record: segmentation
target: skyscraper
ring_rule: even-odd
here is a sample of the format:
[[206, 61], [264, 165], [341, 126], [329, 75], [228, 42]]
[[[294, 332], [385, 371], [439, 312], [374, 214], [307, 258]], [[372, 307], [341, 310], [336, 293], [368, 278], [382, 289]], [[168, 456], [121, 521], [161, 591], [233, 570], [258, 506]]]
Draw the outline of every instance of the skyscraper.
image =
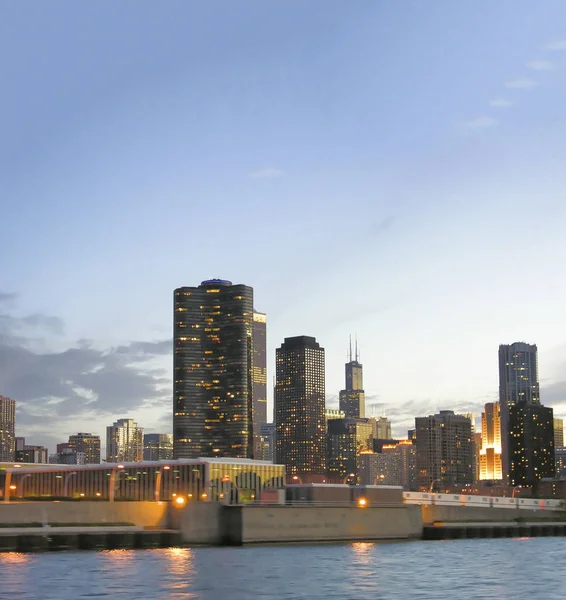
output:
[[350, 337], [349, 360], [345, 366], [345, 389], [340, 391], [339, 396], [339, 407], [344, 413], [347, 418], [352, 418], [365, 417], [365, 395], [363, 387], [363, 371], [362, 366], [358, 360], [358, 349], [356, 340], [354, 359], [352, 356], [352, 346]]
[[254, 447], [253, 458], [257, 459], [261, 459], [263, 453], [260, 430], [262, 425], [267, 423], [267, 371], [266, 348], [266, 314], [254, 311], [252, 332], [253, 342], [253, 371], [252, 375], [253, 385], [253, 421]]
[[16, 404], [15, 400], [0, 395], [0, 462], [13, 462], [15, 459], [15, 408]]
[[276, 463], [285, 464], [288, 478], [300, 477], [303, 482], [324, 481], [326, 468], [325, 411], [325, 353], [314, 337], [299, 336], [287, 338], [276, 353], [275, 421], [276, 425]]
[[521, 342], [517, 342], [512, 344], [499, 346], [499, 394], [501, 421], [502, 467], [504, 479], [508, 477], [510, 456], [508, 451], [509, 441], [509, 411], [512, 406], [524, 401], [530, 404], [540, 404], [537, 346]]
[[564, 424], [563, 419], [558, 418], [554, 418], [554, 445], [555, 449], [564, 446], [564, 428], [563, 430]]
[[351, 474], [357, 478], [359, 470], [359, 456], [362, 451], [372, 451], [372, 425], [367, 418], [345, 418], [343, 419], [332, 419], [328, 421], [327, 440], [327, 472], [329, 479], [335, 483], [341, 483], [344, 478]]
[[479, 480], [500, 480], [503, 478], [502, 463], [500, 405], [498, 401], [494, 403], [486, 403], [482, 415], [481, 447], [480, 452], [480, 469]]
[[144, 435], [143, 440], [144, 449], [143, 450], [143, 457], [144, 461], [148, 461], [171, 460], [173, 456], [173, 436], [169, 434], [151, 433]]
[[376, 440], [392, 440], [392, 433], [391, 424], [390, 420], [383, 416], [381, 417], [370, 417], [369, 419], [373, 429], [372, 437]]
[[229, 281], [214, 279], [202, 282], [199, 287], [181, 287], [174, 291], [174, 412], [173, 416], [174, 458], [222, 457], [253, 458], [253, 288], [243, 285], [233, 285]]
[[144, 430], [132, 419], [120, 419], [111, 426], [107, 426], [107, 437], [106, 442], [107, 462], [113, 463], [120, 462], [139, 462], [143, 460], [143, 438]]
[[516, 404], [512, 405], [509, 411], [509, 481], [512, 486], [534, 486], [541, 478], [552, 478], [555, 474], [554, 435], [553, 420], [553, 409], [528, 402], [524, 400]]
[[265, 423], [260, 426], [260, 435], [262, 447], [262, 454], [258, 458], [261, 460], [265, 460], [271, 462], [275, 462], [276, 430], [276, 427], [274, 423]]
[[416, 447], [417, 485], [420, 491], [429, 491], [452, 485], [464, 485], [473, 483], [473, 451], [470, 419], [462, 415], [456, 415], [453, 411], [445, 410], [438, 414], [425, 417], [419, 417], [415, 418], [416, 432]]
[[100, 436], [89, 433], [78, 433], [69, 437], [68, 447], [74, 452], [84, 454], [84, 464], [100, 464], [100, 459], [101, 443]]

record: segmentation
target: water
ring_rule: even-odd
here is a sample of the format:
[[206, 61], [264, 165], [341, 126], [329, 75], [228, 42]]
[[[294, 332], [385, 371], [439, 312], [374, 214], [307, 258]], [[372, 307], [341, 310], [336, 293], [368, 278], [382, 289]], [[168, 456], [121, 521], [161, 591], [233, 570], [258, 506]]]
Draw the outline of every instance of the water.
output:
[[142, 600], [178, 600], [329, 599], [351, 600], [428, 599], [477, 599], [492, 598], [500, 600], [564, 599], [566, 592], [566, 538], [533, 538], [529, 539], [464, 540], [440, 542], [358, 543], [339, 545], [255, 546], [240, 548], [208, 548], [30, 554], [0, 554], [0, 598], [23, 600], [76, 600], [88, 598]]

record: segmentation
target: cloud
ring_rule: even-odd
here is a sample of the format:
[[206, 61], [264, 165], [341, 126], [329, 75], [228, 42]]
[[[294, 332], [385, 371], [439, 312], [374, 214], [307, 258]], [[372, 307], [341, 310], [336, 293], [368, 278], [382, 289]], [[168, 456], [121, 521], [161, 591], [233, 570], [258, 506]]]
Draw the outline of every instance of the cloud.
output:
[[531, 69], [538, 71], [546, 71], [554, 69], [554, 65], [550, 61], [540, 60], [534, 60], [526, 63], [526, 66]]
[[255, 179], [264, 179], [277, 178], [283, 176], [283, 171], [275, 168], [267, 167], [262, 169], [255, 171], [249, 174], [249, 177]]
[[2, 314], [0, 318], [0, 392], [17, 400], [17, 424], [26, 426], [27, 431], [39, 430], [46, 434], [61, 426], [61, 421], [74, 418], [86, 421], [107, 415], [117, 418], [145, 407], [171, 405], [171, 381], [166, 370], [157, 363], [172, 352], [172, 340], [134, 341], [116, 347], [98, 348], [90, 340], [78, 340], [61, 349], [53, 350], [53, 336], [62, 330], [63, 324], [60, 319], [48, 315], [36, 314], [25, 316]]
[[479, 129], [493, 127], [498, 124], [498, 120], [488, 116], [481, 116], [465, 122], [463, 124], [466, 128], [473, 129]]
[[566, 40], [558, 40], [547, 43], [544, 48], [551, 51], [566, 51]]
[[538, 82], [528, 78], [524, 77], [518, 77], [520, 78], [513, 79], [506, 82], [505, 85], [506, 87], [514, 89], [529, 89], [537, 86]]
[[490, 106], [498, 108], [506, 108], [512, 106], [513, 106], [513, 102], [504, 98], [497, 98], [493, 99], [489, 102]]

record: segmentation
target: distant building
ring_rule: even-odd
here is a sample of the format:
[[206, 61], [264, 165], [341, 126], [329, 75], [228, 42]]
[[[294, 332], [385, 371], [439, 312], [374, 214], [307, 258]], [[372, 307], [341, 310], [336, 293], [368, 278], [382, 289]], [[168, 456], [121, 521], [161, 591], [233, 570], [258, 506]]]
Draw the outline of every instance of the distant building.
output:
[[370, 451], [372, 446], [372, 425], [367, 418], [346, 418], [328, 420], [327, 445], [327, 472], [329, 480], [338, 483], [350, 476], [354, 479], [357, 479], [359, 468], [359, 456], [362, 451]]
[[[203, 282], [197, 287], [180, 287], [174, 291], [174, 333], [173, 380], [174, 412], [173, 417], [174, 457], [195, 459], [200, 457], [253, 458], [253, 398], [254, 359], [253, 326], [253, 289], [245, 285], [234, 285], [228, 280], [211, 279]], [[262, 345], [258, 337], [258, 348]]]
[[132, 419], [120, 419], [111, 426], [107, 427], [107, 439], [106, 444], [107, 458], [107, 462], [111, 463], [122, 462], [139, 462], [143, 460], [143, 440], [144, 430]]
[[265, 423], [260, 426], [260, 433], [262, 449], [262, 454], [260, 457], [261, 460], [265, 460], [273, 463], [275, 462], [276, 442], [276, 427], [274, 423]]
[[143, 435], [143, 443], [144, 447], [143, 452], [143, 460], [146, 461], [172, 460], [173, 456], [173, 438], [172, 434], [151, 433]]
[[47, 447], [25, 444], [25, 437], [18, 437], [14, 439], [16, 443], [15, 458], [15, 462], [19, 463], [36, 464], [48, 464], [49, 459]]
[[512, 486], [534, 487], [541, 478], [554, 478], [555, 468], [553, 415], [552, 408], [523, 401], [510, 407], [509, 414], [509, 479]]
[[564, 446], [564, 423], [563, 419], [558, 418], [554, 418], [554, 445], [555, 449]]
[[344, 410], [327, 408], [325, 410], [325, 418], [326, 422], [331, 419], [342, 419], [346, 417]]
[[410, 429], [408, 430], [407, 439], [414, 441], [416, 440], [416, 430], [414, 429]]
[[510, 466], [510, 455], [508, 451], [510, 442], [509, 435], [509, 412], [511, 407], [521, 402], [538, 405], [540, 401], [537, 346], [521, 342], [517, 342], [512, 344], [499, 346], [499, 394], [501, 426], [502, 464], [503, 478], [508, 479]]
[[0, 395], [0, 462], [13, 462], [15, 459], [15, 414], [16, 404], [15, 400]]
[[501, 428], [500, 411], [500, 402], [485, 403], [482, 415], [481, 448], [480, 453], [480, 469], [479, 480], [503, 480], [502, 459]]
[[473, 465], [474, 461], [471, 430], [471, 423], [468, 417], [461, 415], [456, 415], [453, 411], [447, 410], [438, 414], [425, 417], [419, 417], [415, 419], [416, 433], [417, 488], [422, 491], [428, 491], [454, 485], [473, 484]]
[[267, 363], [266, 340], [266, 327], [267, 319], [265, 314], [255, 311], [253, 313], [252, 337], [253, 343], [253, 369], [252, 373], [253, 395], [253, 423], [254, 451], [253, 458], [257, 459], [261, 459], [263, 452], [261, 436], [260, 432], [261, 426], [267, 422]]
[[563, 446], [555, 448], [555, 475], [557, 479], [566, 479], [566, 447]]
[[374, 439], [388, 440], [392, 439], [392, 431], [391, 424], [390, 420], [383, 416], [379, 417], [369, 417], [373, 430], [372, 435]]
[[381, 452], [375, 454], [375, 458], [372, 459], [374, 472], [372, 480], [368, 481], [364, 478], [360, 477], [360, 483], [367, 485], [391, 485], [400, 486], [408, 491], [412, 491], [416, 490], [416, 447], [411, 440], [401, 440], [397, 443], [382, 446]]
[[84, 463], [75, 463], [78, 464], [100, 464], [101, 460], [100, 454], [101, 450], [101, 443], [100, 436], [89, 433], [80, 432], [69, 437], [68, 447], [77, 453], [80, 453], [84, 455]]
[[313, 336], [288, 337], [276, 352], [275, 421], [276, 427], [276, 463], [286, 465], [287, 478], [292, 482], [294, 477], [300, 478], [302, 482], [322, 482], [325, 478], [326, 466], [325, 395], [325, 352]]
[[61, 451], [56, 454], [56, 458], [55, 462], [58, 464], [71, 465], [82, 465], [86, 464], [87, 457], [85, 453], [67, 447], [62, 449]]
[[474, 473], [473, 471], [474, 482], [480, 481], [481, 469], [481, 458], [482, 440], [482, 436], [481, 432], [476, 432], [472, 434], [472, 446], [474, 458]]
[[358, 359], [358, 350], [356, 341], [355, 355], [352, 357], [352, 346], [350, 337], [349, 361], [345, 366], [345, 389], [340, 391], [339, 396], [339, 404], [340, 410], [344, 412], [346, 418], [361, 418], [365, 417], [365, 393], [363, 387], [363, 369]]

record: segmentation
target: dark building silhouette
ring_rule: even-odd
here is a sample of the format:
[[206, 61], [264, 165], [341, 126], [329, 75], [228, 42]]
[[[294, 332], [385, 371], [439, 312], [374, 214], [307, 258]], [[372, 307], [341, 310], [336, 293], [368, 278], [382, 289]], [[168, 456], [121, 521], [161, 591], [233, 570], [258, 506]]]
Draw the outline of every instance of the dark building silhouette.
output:
[[276, 427], [276, 463], [286, 465], [287, 480], [294, 481], [298, 478], [305, 483], [324, 480], [326, 469], [325, 410], [325, 353], [314, 337], [300, 336], [285, 339], [284, 343], [276, 351], [275, 423]]
[[499, 345], [499, 390], [503, 479], [509, 479], [509, 412], [511, 407], [521, 402], [539, 405], [540, 401], [538, 370], [537, 346], [521, 342], [516, 342], [511, 345]]
[[266, 314], [254, 311], [252, 332], [253, 342], [253, 371], [252, 375], [253, 391], [253, 433], [254, 441], [253, 458], [261, 460], [263, 453], [263, 446], [261, 432], [261, 426], [267, 423], [267, 374], [266, 341]]
[[329, 481], [342, 484], [349, 476], [355, 483], [358, 479], [360, 462], [358, 457], [362, 451], [372, 451], [372, 440], [373, 426], [369, 419], [363, 418], [346, 418], [342, 419], [332, 419], [328, 420], [327, 441], [327, 473]]
[[472, 439], [472, 425], [470, 419], [463, 415], [456, 415], [453, 411], [447, 410], [438, 414], [425, 417], [419, 417], [415, 418], [416, 432], [416, 447], [417, 485], [420, 491], [440, 490], [451, 485], [464, 485], [473, 483], [474, 458]]
[[523, 401], [512, 406], [509, 411], [509, 481], [512, 486], [521, 486], [530, 487], [536, 485], [541, 478], [554, 478], [555, 472], [553, 409]]
[[363, 387], [363, 369], [359, 361], [357, 342], [355, 348], [355, 353], [353, 358], [351, 340], [350, 338], [349, 357], [349, 361], [345, 366], [345, 389], [340, 391], [339, 396], [339, 409], [344, 412], [346, 418], [354, 418], [365, 417], [365, 395]]
[[253, 448], [253, 332], [253, 289], [245, 285], [233, 285], [229, 281], [215, 279], [202, 282], [199, 287], [181, 287], [174, 291], [174, 411], [173, 416], [174, 458], [216, 457], [252, 458]]

